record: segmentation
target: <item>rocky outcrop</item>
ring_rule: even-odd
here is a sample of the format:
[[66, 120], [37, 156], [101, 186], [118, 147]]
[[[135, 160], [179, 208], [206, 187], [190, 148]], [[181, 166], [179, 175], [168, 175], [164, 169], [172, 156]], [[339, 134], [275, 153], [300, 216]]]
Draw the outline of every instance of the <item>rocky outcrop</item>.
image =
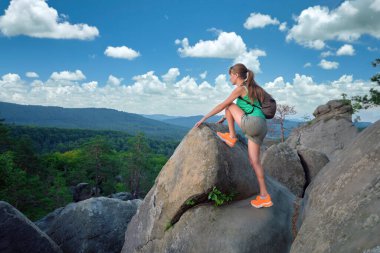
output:
[[351, 119], [352, 109], [350, 105], [346, 105], [344, 101], [336, 100], [331, 100], [327, 104], [319, 106], [315, 111], [313, 116], [317, 117], [309, 124], [293, 130], [286, 142], [291, 148], [298, 149], [303, 147], [310, 148], [323, 153], [331, 160], [343, 149], [357, 136], [358, 132]]
[[[230, 148], [216, 137], [215, 130], [228, 130], [221, 125], [203, 124], [200, 128], [192, 129], [183, 140], [167, 163], [162, 169], [156, 180], [155, 184], [146, 197], [128, 226], [122, 252], [221, 252], [253, 252], [264, 249], [268, 252], [288, 252], [292, 238], [292, 232], [291, 221], [295, 196], [284, 187], [268, 177], [267, 183], [274, 202], [274, 207], [263, 209], [255, 209], [250, 206], [250, 200], [258, 191], [257, 180], [247, 158], [247, 147], [239, 141], [234, 148]], [[224, 193], [236, 193], [235, 202], [220, 207], [215, 207], [208, 202], [207, 196], [214, 186]]]
[[62, 252], [56, 243], [52, 240], [34, 224], [20, 212], [12, 206], [6, 202], [0, 201], [0, 252], [5, 253], [21, 252], [36, 253], [60, 253]]
[[372, 252], [379, 248], [380, 220], [380, 120], [367, 128], [357, 136], [353, 142], [348, 146], [322, 169], [306, 190], [305, 197], [303, 202], [302, 225], [291, 249], [291, 253], [316, 252]]
[[124, 242], [124, 234], [128, 224], [142, 201], [141, 200], [123, 201], [116, 199], [101, 197], [96, 198], [92, 198], [75, 203], [71, 203], [62, 209], [57, 211], [53, 219], [51, 219], [41, 227], [61, 248], [65, 252], [94, 252], [103, 253], [120, 252]]
[[306, 181], [304, 170], [301, 163], [300, 159], [295, 150], [291, 148], [285, 143], [281, 143], [277, 145], [272, 145], [264, 154], [262, 160], [262, 164], [264, 169], [267, 174], [275, 179], [284, 185], [289, 188], [292, 193], [299, 197], [302, 197]]

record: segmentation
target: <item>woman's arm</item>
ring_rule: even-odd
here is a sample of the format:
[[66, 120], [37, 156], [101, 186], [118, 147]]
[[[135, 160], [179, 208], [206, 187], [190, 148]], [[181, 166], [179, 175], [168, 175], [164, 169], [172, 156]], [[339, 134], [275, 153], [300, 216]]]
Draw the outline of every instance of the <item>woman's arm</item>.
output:
[[208, 113], [198, 122], [196, 123], [194, 127], [197, 127], [210, 117], [218, 113], [224, 109], [228, 106], [233, 103], [233, 101], [245, 92], [245, 90], [243, 87], [239, 86], [240, 87], [236, 87], [228, 97], [221, 103], [216, 106]]

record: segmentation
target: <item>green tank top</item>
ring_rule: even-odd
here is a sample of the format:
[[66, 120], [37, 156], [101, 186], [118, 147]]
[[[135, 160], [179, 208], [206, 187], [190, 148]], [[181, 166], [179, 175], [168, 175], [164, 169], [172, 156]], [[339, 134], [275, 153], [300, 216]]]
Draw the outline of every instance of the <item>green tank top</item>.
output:
[[246, 115], [251, 116], [259, 117], [265, 119], [265, 116], [260, 108], [261, 108], [261, 106], [258, 100], [255, 100], [252, 106], [252, 102], [248, 96], [248, 90], [246, 86], [244, 86], [246, 89], [247, 93], [243, 98], [239, 97], [237, 99], [237, 103], [236, 103], [239, 108], [241, 108]]

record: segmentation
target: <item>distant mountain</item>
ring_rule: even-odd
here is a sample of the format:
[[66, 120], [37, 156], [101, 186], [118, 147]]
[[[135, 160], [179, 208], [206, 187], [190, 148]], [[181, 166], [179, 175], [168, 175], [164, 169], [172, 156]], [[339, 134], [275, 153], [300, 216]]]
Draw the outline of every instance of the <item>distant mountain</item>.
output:
[[97, 108], [66, 108], [51, 106], [44, 106], [22, 105], [0, 102], [0, 118], [4, 118], [6, 123], [13, 123], [19, 125], [26, 125], [52, 127], [81, 129], [110, 130], [123, 131], [133, 135], [140, 131], [145, 133], [149, 138], [180, 140], [189, 130], [185, 128], [160, 121], [149, 119], [137, 114], [123, 112], [111, 109]]
[[[176, 125], [188, 128], [192, 128], [198, 121], [202, 119], [203, 116], [201, 115], [195, 115], [197, 116], [180, 117], [169, 119], [161, 120], [166, 123]], [[220, 116], [213, 116], [206, 120], [208, 121], [205, 122], [216, 122], [222, 117]]]
[[143, 114], [141, 115], [143, 116], [150, 119], [162, 121], [169, 119], [172, 119], [179, 118], [181, 117], [175, 116], [171, 116], [163, 114], [153, 114], [149, 115]]

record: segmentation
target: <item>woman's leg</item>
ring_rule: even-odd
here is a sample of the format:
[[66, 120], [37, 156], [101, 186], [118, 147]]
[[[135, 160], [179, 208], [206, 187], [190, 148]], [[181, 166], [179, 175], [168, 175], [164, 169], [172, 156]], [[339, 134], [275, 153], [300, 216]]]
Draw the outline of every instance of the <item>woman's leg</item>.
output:
[[255, 172], [259, 184], [260, 192], [260, 196], [264, 197], [268, 194], [265, 182], [264, 173], [263, 167], [262, 167], [260, 159], [260, 145], [256, 144], [256, 143], [249, 139], [248, 140], [248, 150], [249, 160]]
[[225, 116], [228, 122], [229, 133], [232, 138], [234, 138], [236, 137], [236, 133], [234, 123], [235, 122], [237, 123], [240, 128], [241, 126], [241, 117], [242, 117], [244, 113], [236, 104], [232, 104], [226, 108], [225, 111]]

